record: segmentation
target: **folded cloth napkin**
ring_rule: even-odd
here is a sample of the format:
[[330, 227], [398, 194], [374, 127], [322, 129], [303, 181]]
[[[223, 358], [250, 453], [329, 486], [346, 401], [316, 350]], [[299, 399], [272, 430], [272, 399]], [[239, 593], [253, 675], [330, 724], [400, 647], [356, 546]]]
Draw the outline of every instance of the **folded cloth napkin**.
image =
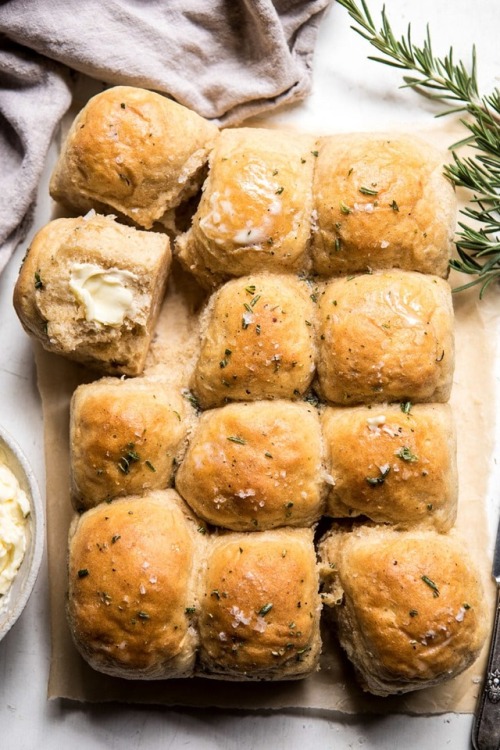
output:
[[30, 226], [36, 191], [55, 126], [70, 104], [71, 96], [68, 80], [61, 67], [0, 36], [0, 273], [18, 243], [23, 240]]
[[0, 272], [29, 227], [29, 215], [54, 129], [71, 102], [67, 67], [111, 84], [134, 85], [160, 91], [222, 125], [235, 124], [248, 117], [277, 106], [304, 98], [310, 90], [313, 52], [319, 22], [330, 0], [137, 0], [10, 0], [0, 3]]

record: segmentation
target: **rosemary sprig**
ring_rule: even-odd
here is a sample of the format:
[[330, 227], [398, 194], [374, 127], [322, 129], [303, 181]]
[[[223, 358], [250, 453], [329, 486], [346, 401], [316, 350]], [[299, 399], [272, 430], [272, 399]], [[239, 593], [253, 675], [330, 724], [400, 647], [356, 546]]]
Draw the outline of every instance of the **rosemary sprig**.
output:
[[[500, 278], [500, 90], [496, 87], [490, 95], [480, 95], [477, 82], [476, 53], [473, 46], [469, 70], [463, 61], [454, 62], [453, 48], [443, 57], [438, 57], [433, 53], [429, 27], [423, 44], [419, 47], [413, 43], [409, 24], [406, 35], [396, 38], [384, 8], [381, 15], [381, 28], [377, 29], [365, 0], [337, 0], [348, 12], [357, 25], [350, 27], [373, 45], [383, 56], [369, 56], [369, 59], [404, 70], [411, 71], [412, 75], [403, 75], [404, 87], [411, 87], [430, 98], [450, 104], [438, 117], [463, 111], [468, 118], [460, 120], [469, 133], [465, 138], [451, 146], [453, 162], [445, 167], [445, 174], [456, 185], [470, 190], [472, 194], [469, 205], [461, 210], [461, 214], [474, 222], [474, 226], [460, 221], [456, 239], [458, 258], [450, 261], [451, 267], [472, 277], [471, 281], [455, 288], [455, 293], [479, 284], [481, 299], [489, 285]], [[455, 150], [464, 145], [470, 146], [476, 153], [469, 157], [461, 157]]]

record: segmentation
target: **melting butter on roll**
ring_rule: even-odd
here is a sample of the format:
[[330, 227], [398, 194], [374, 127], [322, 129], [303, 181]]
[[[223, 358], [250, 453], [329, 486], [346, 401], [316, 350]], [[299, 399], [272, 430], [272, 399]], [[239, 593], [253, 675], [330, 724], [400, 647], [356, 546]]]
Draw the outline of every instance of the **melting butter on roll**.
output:
[[144, 497], [130, 497], [99, 505], [75, 519], [70, 529], [69, 552], [69, 587], [67, 605], [68, 622], [76, 647], [87, 662], [96, 670], [114, 676], [129, 679], [160, 679], [190, 676], [193, 672], [198, 640], [195, 622], [199, 599], [197, 588], [200, 579], [205, 542], [204, 527], [193, 517], [173, 490], [152, 492]]
[[199, 622], [200, 644], [199, 671], [206, 676], [232, 680], [285, 680], [305, 677], [316, 669], [321, 645], [319, 629], [320, 605], [317, 570], [312, 531], [308, 529], [282, 529], [252, 533], [228, 533], [210, 539], [204, 592], [201, 602]]
[[316, 347], [314, 337], [315, 306], [311, 299], [311, 289], [306, 283], [291, 275], [257, 274], [226, 282], [211, 298], [202, 319], [201, 334], [201, 349], [191, 385], [203, 408], [218, 406], [230, 400], [244, 401], [279, 398], [300, 398], [310, 386], [315, 370]]
[[398, 531], [385, 527], [358, 526], [351, 531], [334, 530], [326, 535], [320, 546], [325, 591], [323, 600], [331, 606], [341, 644], [355, 667], [363, 689], [380, 696], [403, 693], [436, 685], [458, 675], [475, 661], [484, 643], [487, 628], [483, 591], [478, 572], [469, 556], [464, 542], [453, 531], [446, 535], [430, 531]]
[[137, 375], [142, 372], [165, 290], [171, 259], [170, 243], [166, 235], [141, 231], [118, 224], [112, 218], [90, 213], [84, 217], [54, 220], [41, 229], [33, 240], [23, 264], [14, 290], [14, 307], [27, 333], [39, 340], [45, 349], [111, 374]]
[[207, 288], [230, 278], [264, 270], [283, 272], [300, 272], [310, 268], [309, 250], [312, 210], [312, 185], [314, 164], [316, 158], [315, 137], [283, 131], [253, 128], [223, 130], [210, 159], [210, 170], [199, 207], [190, 230], [178, 238], [176, 246], [181, 262]]
[[176, 477], [176, 488], [197, 514], [209, 523], [234, 530], [249, 531], [268, 529], [280, 526], [309, 526], [317, 522], [323, 510], [325, 491], [322, 442], [319, 419], [315, 407], [305, 403], [293, 403], [281, 400], [231, 404], [203, 414]]
[[395, 524], [402, 528], [410, 528], [419, 525], [433, 527], [439, 531], [448, 531], [455, 521], [458, 489], [456, 458], [456, 436], [450, 408], [447, 404], [411, 404], [407, 402], [401, 404], [349, 407], [327, 407], [322, 418], [322, 427], [332, 484], [327, 500], [327, 515], [335, 517], [350, 517], [364, 515], [377, 522]]
[[317, 225], [312, 242], [313, 271], [323, 276], [339, 275], [395, 267], [407, 270], [447, 277], [452, 248], [456, 217], [456, 200], [451, 182], [443, 175], [443, 154], [420, 139], [408, 135], [359, 133], [328, 136], [319, 139], [313, 191]]
[[360, 403], [401, 401], [424, 402], [446, 402], [450, 394], [454, 365], [453, 312], [450, 287], [446, 281], [434, 276], [395, 270], [335, 279], [326, 283], [319, 297], [318, 312], [319, 355], [318, 360], [318, 389], [325, 400], [334, 404], [345, 405]]
[[208, 155], [218, 135], [217, 127], [194, 112], [161, 95], [144, 89], [118, 85], [93, 97], [77, 116], [64, 143], [50, 183], [50, 193], [53, 198], [78, 211], [85, 212], [93, 208], [103, 213], [118, 212], [142, 227], [150, 229], [155, 221], [166, 220], [168, 212], [198, 191], [204, 178]]
[[96, 382], [80, 385], [73, 394], [70, 412], [70, 435], [72, 494], [75, 507], [87, 509], [117, 496], [142, 494], [154, 489], [164, 489], [172, 483], [174, 468], [183, 448], [191, 415], [184, 399], [175, 388], [159, 381], [137, 378], [124, 380], [111, 378], [105, 378]]

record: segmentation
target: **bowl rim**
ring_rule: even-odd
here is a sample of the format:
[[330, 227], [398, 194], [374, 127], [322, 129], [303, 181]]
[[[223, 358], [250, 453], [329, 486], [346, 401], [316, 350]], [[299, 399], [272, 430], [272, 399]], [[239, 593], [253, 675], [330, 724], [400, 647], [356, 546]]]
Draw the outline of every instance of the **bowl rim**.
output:
[[7, 605], [7, 617], [0, 631], [0, 641], [3, 639], [21, 615], [32, 593], [40, 568], [44, 550], [45, 532], [45, 517], [43, 504], [37, 480], [26, 456], [17, 442], [4, 427], [0, 424], [0, 443], [4, 444], [7, 450], [12, 454], [24, 473], [29, 490], [30, 513], [31, 523], [31, 545], [25, 554], [29, 554], [28, 563], [29, 568], [23, 585], [18, 594], [17, 598]]

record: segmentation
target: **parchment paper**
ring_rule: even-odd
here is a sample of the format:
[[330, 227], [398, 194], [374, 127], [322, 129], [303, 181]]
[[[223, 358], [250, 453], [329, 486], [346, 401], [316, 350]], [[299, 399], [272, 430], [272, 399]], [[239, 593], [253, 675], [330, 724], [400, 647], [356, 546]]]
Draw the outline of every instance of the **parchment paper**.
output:
[[[393, 698], [377, 698], [363, 693], [358, 687], [351, 668], [331, 632], [324, 626], [321, 670], [303, 681], [276, 683], [235, 683], [197, 678], [153, 682], [121, 680], [97, 673], [83, 661], [74, 648], [65, 618], [67, 531], [73, 513], [69, 495], [69, 403], [73, 390], [79, 383], [97, 379], [98, 375], [44, 351], [36, 344], [35, 350], [39, 387], [42, 399], [45, 427], [48, 547], [52, 627], [52, 657], [47, 697], [99, 702], [114, 701], [184, 706], [254, 709], [309, 708], [356, 713], [400, 713], [425, 714], [473, 711], [484, 672], [487, 649], [468, 671], [444, 685]], [[489, 540], [486, 507], [488, 480], [492, 472], [495, 417], [495, 334], [499, 329], [499, 294], [495, 290], [479, 304], [476, 289], [454, 297], [456, 321], [456, 370], [451, 401], [457, 426], [460, 497], [457, 527], [462, 531], [468, 547], [482, 574], [487, 596], [487, 616], [492, 623], [494, 592], [488, 556]], [[199, 302], [192, 282], [176, 268], [169, 287], [148, 362], [149, 368], [170, 370], [182, 362], [182, 377], [187, 377], [197, 334], [196, 309]], [[452, 277], [451, 283], [454, 287], [459, 282]]]

